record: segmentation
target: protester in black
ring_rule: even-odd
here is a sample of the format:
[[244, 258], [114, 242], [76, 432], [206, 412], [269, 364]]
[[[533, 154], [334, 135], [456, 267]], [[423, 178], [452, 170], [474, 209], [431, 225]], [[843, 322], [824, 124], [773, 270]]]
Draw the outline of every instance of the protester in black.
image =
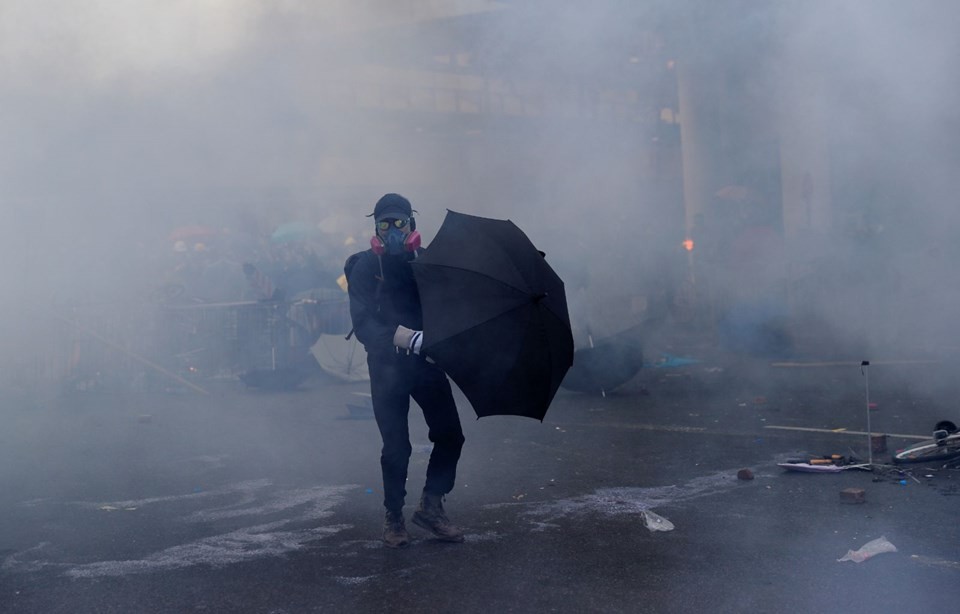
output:
[[412, 516], [412, 521], [444, 541], [463, 542], [463, 533], [449, 522], [442, 505], [442, 498], [453, 489], [456, 471], [464, 439], [450, 385], [444, 372], [421, 355], [423, 321], [417, 286], [410, 263], [422, 252], [410, 202], [402, 196], [390, 193], [383, 196], [376, 204], [373, 215], [377, 229], [369, 250], [351, 256], [345, 267], [348, 284], [351, 316], [355, 333], [367, 351], [374, 413], [383, 443], [381, 458], [386, 514], [383, 539], [387, 546], [397, 548], [409, 543], [402, 510], [406, 496], [405, 483], [412, 449], [408, 429], [408, 416], [411, 396], [422, 409], [433, 447], [427, 468], [425, 484], [419, 507]]

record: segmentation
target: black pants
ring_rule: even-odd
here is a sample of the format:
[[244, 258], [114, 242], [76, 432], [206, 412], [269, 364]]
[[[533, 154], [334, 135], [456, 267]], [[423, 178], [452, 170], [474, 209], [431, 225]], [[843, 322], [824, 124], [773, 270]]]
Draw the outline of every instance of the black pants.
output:
[[409, 437], [408, 418], [411, 396], [422, 409], [429, 431], [428, 436], [433, 445], [426, 473], [425, 492], [442, 495], [452, 491], [464, 438], [457, 410], [448, 380], [442, 370], [418, 356], [405, 354], [368, 355], [373, 409], [383, 443], [381, 458], [384, 492], [384, 505], [389, 510], [399, 512], [403, 507], [406, 494], [405, 485], [412, 448]]

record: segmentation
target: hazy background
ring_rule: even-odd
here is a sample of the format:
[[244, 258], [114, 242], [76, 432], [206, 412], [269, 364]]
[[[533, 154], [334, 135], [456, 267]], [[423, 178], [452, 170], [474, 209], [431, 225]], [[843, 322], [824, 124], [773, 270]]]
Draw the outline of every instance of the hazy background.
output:
[[[686, 235], [680, 139], [677, 67], [695, 65], [713, 81], [710, 110], [698, 122], [715, 175], [709, 190], [743, 184], [760, 194], [764, 219], [783, 242], [769, 295], [833, 345], [817, 348], [822, 356], [851, 351], [890, 356], [954, 348], [952, 314], [958, 304], [956, 180], [958, 109], [956, 70], [958, 11], [954, 3], [851, 0], [836, 2], [557, 1], [457, 2], [195, 0], [191, 1], [5, 0], [0, 6], [0, 256], [8, 268], [3, 314], [5, 376], [38, 369], [38, 343], [64, 309], [97, 304], [141, 310], [169, 266], [171, 229], [195, 223], [260, 236], [286, 221], [302, 220], [330, 232], [331, 257], [341, 259], [367, 240], [370, 209], [383, 192], [397, 191], [411, 198], [428, 242], [447, 209], [512, 219], [532, 237], [567, 281], [579, 333], [612, 334], [655, 314], [712, 337], [718, 314], [684, 306], [691, 269], [680, 243]], [[783, 128], [803, 131], [806, 124], [823, 136], [826, 177], [814, 189], [829, 194], [828, 218], [796, 231], [785, 230], [780, 159]], [[711, 289], [721, 275], [708, 267], [697, 277], [701, 299], [709, 305], [721, 291], [741, 300], [736, 273]], [[414, 18], [438, 7], [460, 16], [425, 25]], [[409, 83], [413, 69], [437, 72]], [[725, 238], [716, 226], [707, 243]]]

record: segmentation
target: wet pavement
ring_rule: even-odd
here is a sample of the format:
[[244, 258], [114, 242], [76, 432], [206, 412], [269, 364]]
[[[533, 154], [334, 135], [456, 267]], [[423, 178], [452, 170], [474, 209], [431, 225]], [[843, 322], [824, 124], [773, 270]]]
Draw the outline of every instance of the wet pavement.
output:
[[[413, 544], [402, 551], [386, 550], [379, 542], [382, 513], [376, 425], [366, 413], [366, 384], [340, 384], [316, 376], [296, 392], [260, 393], [233, 382], [209, 383], [211, 394], [78, 392], [41, 402], [12, 398], [3, 403], [0, 437], [0, 611], [7, 612], [573, 612], [881, 612], [954, 611], [960, 597], [960, 471], [933, 467], [817, 475], [784, 472], [776, 462], [822, 454], [866, 455], [866, 436], [847, 434], [866, 428], [865, 379], [857, 365], [807, 368], [715, 359], [675, 369], [646, 369], [626, 387], [605, 396], [560, 392], [543, 423], [511, 416], [475, 419], [467, 402], [459, 402], [467, 440], [455, 491], [446, 498], [447, 511], [468, 533], [465, 544], [438, 543], [412, 525]], [[876, 432], [925, 435], [939, 419], [959, 418], [948, 364], [870, 366], [871, 422]], [[408, 490], [408, 517], [421, 486], [430, 445], [416, 408], [412, 409], [413, 452]], [[836, 560], [882, 535], [898, 549], [858, 563]], [[838, 493], [845, 488], [864, 488], [866, 503], [845, 504]], [[740, 468], [752, 469], [754, 480], [737, 480]], [[647, 528], [658, 516], [667, 532]], [[890, 436], [891, 449], [912, 440]]]

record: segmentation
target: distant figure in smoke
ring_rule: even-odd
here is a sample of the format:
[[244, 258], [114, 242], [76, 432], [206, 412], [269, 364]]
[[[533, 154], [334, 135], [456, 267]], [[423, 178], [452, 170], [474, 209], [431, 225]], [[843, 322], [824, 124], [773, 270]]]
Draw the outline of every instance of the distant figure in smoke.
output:
[[463, 532], [449, 522], [442, 504], [443, 497], [452, 490], [464, 438], [450, 385], [444, 372], [420, 354], [423, 323], [418, 290], [410, 263], [422, 252], [410, 202], [402, 196], [391, 193], [383, 196], [374, 207], [375, 232], [370, 249], [350, 256], [344, 268], [347, 279], [351, 317], [356, 335], [367, 351], [374, 414], [383, 440], [381, 458], [386, 514], [383, 535], [385, 545], [394, 549], [408, 545], [410, 538], [406, 529], [402, 510], [406, 494], [405, 485], [412, 447], [409, 439], [408, 416], [411, 396], [422, 409], [433, 447], [426, 472], [426, 481], [418, 508], [411, 520], [443, 541], [463, 542]]

